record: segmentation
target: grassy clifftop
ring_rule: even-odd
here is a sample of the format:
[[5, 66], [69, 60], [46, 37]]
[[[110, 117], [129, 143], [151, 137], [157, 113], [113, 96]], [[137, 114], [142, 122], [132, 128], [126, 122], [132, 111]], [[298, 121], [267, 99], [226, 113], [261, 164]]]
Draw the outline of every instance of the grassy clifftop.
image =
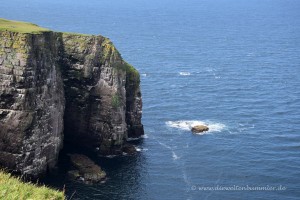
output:
[[19, 200], [37, 200], [41, 199], [46, 200], [64, 200], [65, 198], [64, 193], [62, 192], [51, 189], [44, 186], [39, 186], [29, 183], [23, 183], [20, 179], [12, 177], [11, 175], [6, 173], [2, 171], [0, 171], [0, 199]]
[[29, 33], [36, 34], [47, 31], [51, 31], [49, 29], [43, 28], [31, 23], [23, 22], [8, 20], [1, 18], [0, 19], [0, 31], [8, 31], [22, 33]]

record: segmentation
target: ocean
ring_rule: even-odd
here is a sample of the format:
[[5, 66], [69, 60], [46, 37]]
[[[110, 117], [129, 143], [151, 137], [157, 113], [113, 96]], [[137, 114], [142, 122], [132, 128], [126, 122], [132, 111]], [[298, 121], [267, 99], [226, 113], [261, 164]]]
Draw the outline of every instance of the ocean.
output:
[[[105, 184], [87, 185], [67, 180], [63, 174], [52, 178], [48, 184], [61, 189], [65, 187], [67, 196], [73, 199], [111, 199], [154, 200], [161, 199], [168, 200], [183, 199], [190, 200], [207, 199], [211, 200], [228, 199], [278, 199], [293, 200], [300, 199], [300, 0], [120, 0], [43, 0], [0, 0], [0, 17], [15, 20], [28, 21], [53, 30], [105, 35], [113, 41], [125, 60], [137, 68], [141, 75], [141, 84], [143, 100], [143, 122], [145, 129], [145, 136], [137, 141], [133, 141], [139, 151], [136, 156], [123, 156], [111, 158], [100, 158], [98, 162], [108, 174], [109, 180]], [[206, 124], [211, 129], [203, 134], [192, 134], [190, 128], [196, 124]]]

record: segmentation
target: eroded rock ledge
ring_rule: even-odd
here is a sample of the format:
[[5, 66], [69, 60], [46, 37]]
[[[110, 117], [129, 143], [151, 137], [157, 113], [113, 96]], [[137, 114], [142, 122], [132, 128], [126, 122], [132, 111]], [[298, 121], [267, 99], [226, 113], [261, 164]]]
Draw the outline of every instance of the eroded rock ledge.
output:
[[143, 125], [141, 124], [142, 102], [140, 88], [140, 76], [136, 69], [124, 61], [109, 39], [102, 36], [86, 35], [54, 32], [31, 24], [11, 21], [0, 19], [0, 165], [24, 174], [38, 175], [52, 169], [56, 164], [59, 152], [63, 145], [63, 140], [76, 148], [82, 148], [96, 151], [101, 154], [116, 154], [120, 152], [128, 137], [140, 137], [143, 133]]

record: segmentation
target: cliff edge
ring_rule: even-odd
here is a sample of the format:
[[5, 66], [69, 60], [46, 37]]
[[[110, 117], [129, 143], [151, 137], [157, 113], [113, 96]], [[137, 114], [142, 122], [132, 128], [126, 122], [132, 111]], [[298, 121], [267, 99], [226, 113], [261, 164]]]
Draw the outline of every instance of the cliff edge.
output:
[[142, 113], [142, 103], [140, 87], [140, 77], [138, 71], [123, 60], [120, 54], [108, 38], [101, 36], [54, 32], [29, 23], [0, 19], [0, 165], [9, 169], [25, 174], [36, 176], [52, 169], [56, 164], [60, 150], [65, 142], [76, 148], [96, 151], [100, 154], [119, 154], [128, 137], [139, 137], [144, 133], [141, 121]]

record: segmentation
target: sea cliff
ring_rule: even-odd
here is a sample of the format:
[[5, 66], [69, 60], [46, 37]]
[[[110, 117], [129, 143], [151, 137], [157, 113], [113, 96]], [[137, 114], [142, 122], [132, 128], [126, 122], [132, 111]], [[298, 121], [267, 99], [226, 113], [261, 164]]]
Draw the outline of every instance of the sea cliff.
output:
[[99, 154], [120, 154], [128, 137], [140, 137], [143, 133], [143, 126], [141, 122], [142, 112], [142, 101], [140, 87], [140, 79], [138, 71], [123, 60], [120, 54], [109, 39], [102, 36], [86, 35], [70, 33], [54, 32], [29, 23], [12, 21], [0, 19], [0, 165], [14, 171], [29, 175], [38, 176], [55, 167], [61, 147], [66, 143], [74, 148], [93, 151]]

